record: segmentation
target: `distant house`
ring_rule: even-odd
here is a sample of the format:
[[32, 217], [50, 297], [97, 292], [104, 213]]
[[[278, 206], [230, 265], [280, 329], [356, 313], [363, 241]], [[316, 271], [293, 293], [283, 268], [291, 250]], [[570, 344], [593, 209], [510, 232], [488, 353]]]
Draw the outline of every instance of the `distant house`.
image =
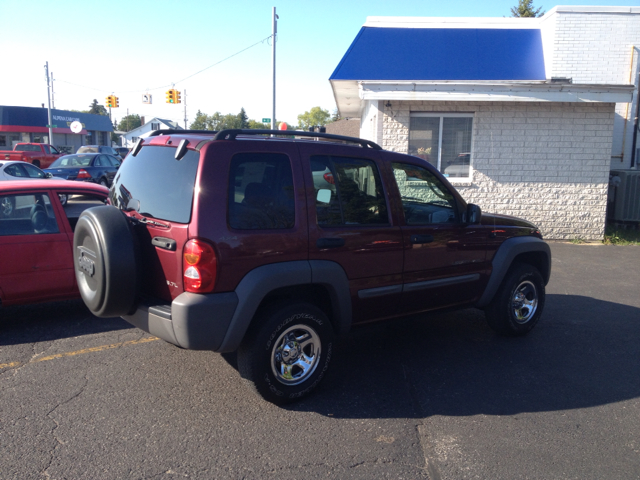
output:
[[451, 18], [369, 17], [330, 78], [341, 118], [360, 118], [360, 137], [379, 143], [383, 148], [419, 156], [430, 162], [447, 177], [467, 201], [478, 204], [485, 210], [524, 217], [538, 224], [547, 239], [602, 239], [604, 231], [610, 169], [637, 169], [638, 155], [634, 131], [638, 90], [638, 49], [640, 45], [640, 7], [596, 7], [558, 6], [539, 18]]
[[123, 134], [121, 137], [122, 146], [130, 148], [134, 146], [138, 139], [147, 137], [153, 131], [165, 129], [177, 129], [179, 130], [184, 129], [176, 122], [155, 117], [137, 128]]

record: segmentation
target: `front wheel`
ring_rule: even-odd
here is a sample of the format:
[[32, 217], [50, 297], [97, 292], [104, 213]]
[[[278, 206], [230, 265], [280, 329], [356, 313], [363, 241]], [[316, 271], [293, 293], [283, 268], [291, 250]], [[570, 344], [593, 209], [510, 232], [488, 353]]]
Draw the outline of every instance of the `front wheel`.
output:
[[238, 351], [238, 368], [240, 373], [263, 398], [278, 405], [295, 401], [307, 395], [317, 387], [328, 368], [331, 359], [334, 341], [334, 334], [330, 322], [324, 313], [315, 306], [303, 303], [281, 305], [270, 309], [255, 319], [253, 324]]
[[509, 271], [494, 298], [485, 311], [487, 321], [490, 327], [499, 334], [509, 336], [521, 336], [527, 334], [537, 323], [541, 317], [545, 302], [545, 286], [541, 275], [536, 268], [528, 264], [516, 264]]

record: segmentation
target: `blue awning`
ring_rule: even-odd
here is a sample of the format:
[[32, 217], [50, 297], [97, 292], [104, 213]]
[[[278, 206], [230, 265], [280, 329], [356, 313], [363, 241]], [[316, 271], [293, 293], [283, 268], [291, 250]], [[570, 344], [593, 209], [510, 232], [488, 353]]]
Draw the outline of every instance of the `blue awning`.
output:
[[409, 28], [387, 28], [363, 27], [331, 76], [330, 80], [529, 80], [546, 80], [540, 29], [481, 29]]

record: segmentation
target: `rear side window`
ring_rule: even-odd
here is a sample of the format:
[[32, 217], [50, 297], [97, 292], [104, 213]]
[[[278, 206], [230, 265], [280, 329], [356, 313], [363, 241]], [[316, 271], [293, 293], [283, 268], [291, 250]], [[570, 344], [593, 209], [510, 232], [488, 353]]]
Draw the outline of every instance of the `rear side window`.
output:
[[159, 146], [144, 146], [136, 156], [128, 158], [127, 162], [122, 163], [109, 194], [111, 203], [122, 210], [133, 209], [146, 216], [178, 223], [189, 223], [191, 215], [196, 176], [199, 162], [199, 153], [191, 150], [179, 161], [174, 158], [176, 148]]
[[48, 195], [43, 193], [8, 196], [0, 196], [0, 236], [46, 234], [59, 233], [59, 228], [55, 216], [52, 204]]
[[293, 227], [295, 222], [295, 207], [292, 171], [289, 158], [284, 154], [261, 153], [243, 153], [233, 156], [231, 163], [229, 185], [229, 224], [232, 228], [242, 230], [288, 229]]
[[310, 160], [314, 187], [316, 195], [316, 205], [317, 223], [321, 226], [360, 225], [385, 224], [389, 223], [386, 202], [378, 170], [374, 161], [366, 159], [332, 156], [313, 156]]

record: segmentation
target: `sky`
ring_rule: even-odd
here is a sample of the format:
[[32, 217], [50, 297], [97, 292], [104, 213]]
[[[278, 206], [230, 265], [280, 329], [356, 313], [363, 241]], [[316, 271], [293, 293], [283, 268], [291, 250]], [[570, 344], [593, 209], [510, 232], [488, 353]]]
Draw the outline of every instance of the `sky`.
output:
[[[0, 63], [0, 105], [40, 107], [47, 104], [47, 86], [44, 66], [47, 61], [53, 77], [54, 107], [63, 110], [87, 110], [94, 99], [104, 106], [106, 96], [113, 94], [119, 98], [119, 108], [112, 109], [112, 119], [117, 121], [129, 113], [144, 116], [147, 121], [154, 117], [173, 120], [184, 126], [186, 97], [187, 126], [193, 121], [198, 110], [210, 115], [216, 112], [237, 114], [243, 107], [249, 118], [260, 121], [272, 115], [272, 7], [279, 17], [276, 47], [276, 120], [297, 125], [297, 116], [318, 105], [332, 113], [336, 107], [329, 78], [369, 16], [476, 17], [508, 17], [517, 0], [421, 0], [327, 0], [314, 2], [307, 0], [166, 1], [112, 0], [105, 2], [66, 0], [0, 0], [0, 15], [4, 19], [0, 43], [3, 59]], [[638, 0], [545, 2], [534, 0], [534, 7], [547, 11], [557, 5], [603, 5], [638, 6]], [[182, 105], [165, 104], [165, 92], [173, 86], [182, 92]], [[143, 94], [152, 94], [152, 105], [141, 103]]]

